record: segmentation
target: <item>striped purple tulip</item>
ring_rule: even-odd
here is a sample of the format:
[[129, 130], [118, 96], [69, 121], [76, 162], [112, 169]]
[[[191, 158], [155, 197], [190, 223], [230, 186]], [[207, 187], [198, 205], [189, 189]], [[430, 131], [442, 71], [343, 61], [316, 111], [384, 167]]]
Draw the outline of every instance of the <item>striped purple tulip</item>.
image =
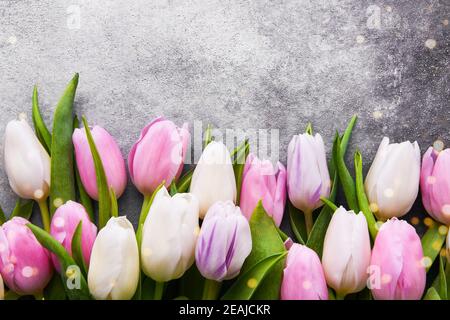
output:
[[223, 202], [219, 201], [209, 208], [203, 222], [196, 247], [195, 256], [198, 269], [203, 276], [208, 279], [218, 281], [232, 279], [238, 275], [245, 260], [250, 253], [252, 248], [252, 242], [249, 224], [245, 217], [243, 216], [239, 207], [235, 206], [232, 201]]

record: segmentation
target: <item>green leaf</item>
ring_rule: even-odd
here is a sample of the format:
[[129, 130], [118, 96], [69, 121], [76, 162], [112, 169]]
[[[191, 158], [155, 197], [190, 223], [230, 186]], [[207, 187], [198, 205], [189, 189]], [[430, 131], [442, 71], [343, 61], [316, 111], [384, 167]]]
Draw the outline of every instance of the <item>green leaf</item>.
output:
[[444, 258], [441, 254], [440, 256], [440, 260], [439, 277], [439, 293], [440, 297], [444, 300], [448, 300], [447, 291], [447, 283], [445, 269], [445, 263]]
[[237, 196], [236, 200], [236, 204], [239, 205], [240, 199], [241, 188], [242, 186], [243, 172], [245, 165], [246, 160], [249, 153], [249, 150], [250, 146], [247, 138], [241, 145], [237, 147], [237, 152], [234, 157], [233, 160], [233, 167], [236, 183]]
[[349, 172], [345, 163], [344, 159], [344, 155], [341, 150], [341, 139], [337, 134], [335, 142], [333, 145], [333, 160], [338, 173], [339, 177], [349, 208], [355, 212], [359, 212], [359, 209], [357, 201], [355, 184], [352, 177]]
[[289, 239], [289, 236], [285, 233], [278, 227], [277, 226], [277, 231], [282, 241], [284, 242]]
[[374, 216], [370, 208], [369, 202], [366, 195], [364, 190], [362, 157], [361, 152], [357, 151], [354, 158], [355, 172], [355, 177], [356, 193], [359, 206], [367, 221], [368, 227], [372, 240], [375, 240], [378, 230], [376, 221]]
[[73, 124], [73, 106], [76, 90], [78, 83], [78, 74], [76, 74], [69, 83], [63, 95], [59, 101], [54, 114], [53, 129], [51, 148], [51, 174], [50, 197], [50, 211], [52, 215], [59, 205], [63, 204], [69, 200], [75, 200], [76, 195], [75, 188], [75, 180], [73, 166], [73, 146], [72, 142]]
[[334, 203], [326, 198], [322, 197], [320, 198], [323, 203], [333, 211], [333, 212], [337, 210], [338, 208]]
[[177, 187], [175, 181], [173, 180], [170, 186], [170, 195], [173, 196], [178, 193]]
[[[92, 201], [92, 200], [87, 193], [82, 183], [80, 175], [77, 166], [75, 165], [74, 167], [75, 171], [76, 185], [78, 193], [78, 199], [79, 201], [83, 206], [87, 212], [89, 216], [91, 221], [94, 222], [94, 207]], [[74, 116], [74, 122], [73, 127], [75, 128], [79, 128], [79, 124], [78, 117]]]
[[[353, 130], [357, 120], [357, 116], [355, 114], [351, 119], [344, 132], [344, 133], [341, 138], [341, 151], [344, 156], [345, 156], [348, 146], [349, 141], [351, 137]], [[329, 169], [331, 178], [332, 177], [334, 177], [335, 173], [335, 165], [333, 160], [331, 160], [329, 164]]]
[[446, 238], [446, 233], [442, 231], [447, 229], [446, 227], [438, 223], [434, 222], [424, 235], [421, 240], [423, 251], [424, 257], [428, 257], [430, 259], [430, 263], [428, 264], [427, 271], [431, 266], [434, 261], [438, 255], [444, 243]]
[[307, 239], [307, 235], [305, 221], [303, 215], [301, 211], [294, 207], [290, 201], [286, 201], [288, 202], [288, 210], [290, 221], [290, 223], [291, 229], [295, 237], [298, 242], [304, 245], [305, 243], [303, 239]]
[[33, 233], [40, 244], [56, 255], [61, 265], [61, 272], [62, 282], [67, 295], [70, 300], [90, 299], [91, 298], [85, 278], [82, 273], [76, 274], [77, 279], [79, 279], [79, 287], [75, 286], [72, 289], [67, 286], [73, 280], [68, 277], [72, 276], [69, 271], [74, 271], [73, 267], [75, 266], [79, 268], [74, 260], [59, 242], [54, 239], [51, 235], [42, 229], [28, 222], [27, 226]]
[[441, 300], [441, 299], [438, 293], [434, 287], [430, 287], [424, 297], [423, 300]]
[[203, 291], [204, 284], [205, 280], [199, 271], [195, 264], [183, 275], [183, 276], [180, 280], [180, 290], [179, 295], [187, 298], [193, 300], [198, 300], [202, 299]]
[[310, 124], [309, 122], [306, 128], [305, 133], [310, 134], [308, 135], [313, 135], [313, 130], [311, 122]]
[[208, 124], [207, 127], [207, 128], [204, 134], [204, 138], [203, 149], [205, 149], [208, 144], [213, 140], [212, 131], [212, 125]]
[[66, 300], [66, 295], [63, 283], [62, 284], [61, 276], [58, 274], [54, 274], [52, 278], [49, 283], [44, 290], [44, 299], [47, 300]]
[[255, 293], [266, 278], [270, 275], [272, 270], [274, 269], [278, 262], [284, 262], [287, 252], [276, 254], [265, 258], [249, 269], [246, 273], [239, 277], [221, 299], [222, 300], [248, 300], [252, 299]]
[[0, 205], [0, 225], [2, 225], [7, 220], [4, 212], [2, 208], [1, 207]]
[[19, 300], [20, 297], [21, 299], [21, 296], [13, 291], [11, 290], [7, 290], [9, 291], [5, 291], [4, 300], [8, 301], [9, 300]]
[[191, 181], [194, 169], [192, 168], [186, 172], [179, 180], [177, 184], [177, 189], [179, 193], [184, 193], [188, 191], [190, 186]]
[[15, 208], [14, 208], [12, 213], [9, 218], [10, 220], [14, 217], [20, 217], [24, 218], [28, 220], [30, 219], [33, 211], [34, 201], [32, 200], [18, 198], [16, 202]]
[[[277, 254], [284, 253], [286, 250], [283, 242], [278, 233], [272, 218], [266, 213], [260, 200], [249, 221], [252, 239], [252, 250], [245, 262], [240, 274], [244, 274], [251, 269], [257, 264], [268, 257]], [[284, 265], [283, 261], [278, 261], [275, 266], [271, 269], [269, 276], [261, 281], [261, 282], [251, 298], [258, 300], [268, 300], [278, 299], [279, 295]]]
[[141, 300], [153, 300], [155, 291], [156, 283], [154, 280], [144, 275], [143, 277], [142, 284], [142, 289]]
[[35, 129], [36, 135], [43, 146], [50, 155], [51, 153], [51, 148], [52, 138], [51, 134], [42, 118], [39, 107], [37, 86], [35, 86], [33, 90], [32, 103], [32, 119]]
[[91, 133], [89, 126], [85, 117], [82, 117], [82, 119], [93, 159], [96, 173], [96, 180], [98, 189], [99, 207], [99, 216], [98, 220], [99, 230], [103, 228], [111, 217], [111, 202], [108, 184], [102, 161], [99, 154]]
[[109, 194], [111, 202], [111, 216], [116, 217], [120, 216], [119, 215], [118, 204], [116, 195], [114, 190], [111, 186], [109, 189]]
[[73, 258], [78, 266], [80, 266], [81, 270], [82, 271], [84, 276], [88, 276], [87, 275], [88, 268], [83, 255], [82, 246], [82, 221], [80, 221], [76, 228], [72, 238], [71, 249]]

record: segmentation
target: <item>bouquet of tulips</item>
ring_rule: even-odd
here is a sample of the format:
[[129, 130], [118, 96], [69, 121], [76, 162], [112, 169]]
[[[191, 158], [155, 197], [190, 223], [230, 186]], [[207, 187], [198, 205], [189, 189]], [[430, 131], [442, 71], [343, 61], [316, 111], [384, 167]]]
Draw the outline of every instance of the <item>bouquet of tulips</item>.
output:
[[[117, 200], [124, 193], [128, 179], [124, 158], [114, 138], [101, 126], [90, 127], [83, 116], [81, 126], [74, 114], [74, 100], [79, 78], [76, 74], [68, 85], [55, 110], [52, 131], [47, 128], [41, 116], [36, 87], [32, 99], [33, 130], [23, 116], [7, 124], [4, 140], [4, 167], [12, 189], [19, 197], [15, 209], [8, 216], [0, 209], [0, 297], [7, 299], [17, 299], [24, 296], [40, 299], [244, 299], [324, 300], [332, 299], [446, 299], [450, 267], [446, 262], [444, 245], [450, 220], [450, 149], [443, 150], [443, 143], [435, 143], [422, 157], [417, 142], [390, 143], [388, 138], [383, 139], [367, 175], [363, 180], [362, 155], [358, 150], [354, 155], [354, 173], [348, 169], [345, 154], [357, 119], [353, 117], [345, 130], [334, 137], [331, 160], [328, 164], [323, 138], [308, 125], [305, 132], [294, 136], [287, 149], [287, 167], [259, 158], [250, 151], [249, 141], [245, 140], [231, 153], [223, 143], [214, 140], [211, 126], [203, 134], [203, 152], [195, 168], [184, 169], [190, 138], [188, 124], [179, 127], [165, 118], [156, 118], [145, 127], [128, 155], [128, 171], [135, 186], [144, 197], [136, 229], [124, 214], [129, 209], [119, 207]], [[425, 209], [432, 218], [424, 218], [428, 229], [421, 239], [413, 226], [400, 218], [411, 210], [419, 191], [419, 184]], [[34, 202], [38, 204], [41, 215], [42, 228], [30, 222]], [[438, 267], [426, 289], [427, 273], [436, 258]], [[289, 217], [290, 231], [281, 231], [280, 225], [285, 212]], [[337, 205], [337, 190], [342, 189], [345, 199]], [[416, 216], [410, 223], [419, 224]]]

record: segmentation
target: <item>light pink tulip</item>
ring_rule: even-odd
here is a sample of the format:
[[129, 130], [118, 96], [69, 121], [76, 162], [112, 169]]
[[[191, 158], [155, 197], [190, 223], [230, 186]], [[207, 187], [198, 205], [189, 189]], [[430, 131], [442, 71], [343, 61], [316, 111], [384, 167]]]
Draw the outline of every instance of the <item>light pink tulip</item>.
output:
[[[109, 187], [112, 187], [117, 197], [120, 197], [124, 192], [127, 182], [125, 162], [118, 145], [112, 136], [106, 130], [99, 126], [94, 126], [91, 131], [92, 136], [102, 161]], [[74, 130], [72, 139], [73, 141], [77, 166], [83, 185], [91, 198], [98, 200], [98, 192], [94, 162], [87, 139], [85, 129], [77, 129]]]
[[331, 187], [329, 172], [327, 166], [324, 144], [320, 134], [312, 135], [305, 133], [306, 134], [295, 135], [289, 144], [287, 159], [287, 186], [289, 198], [294, 206], [304, 212], [310, 212], [323, 205], [319, 197], [328, 197], [330, 192], [330, 185]]
[[145, 195], [151, 194], [158, 186], [163, 181], [165, 181], [165, 186], [169, 187], [172, 181], [177, 179], [181, 173], [190, 136], [187, 123], [184, 124], [182, 128], [178, 128], [174, 123], [159, 116], [142, 130], [139, 140], [135, 143], [130, 152], [128, 159], [128, 163], [130, 174], [134, 184], [141, 193]]
[[282, 164], [278, 162], [276, 170], [269, 160], [259, 160], [253, 153], [248, 155], [245, 165], [243, 175], [240, 203], [241, 209], [249, 221], [258, 201], [262, 200], [263, 205], [268, 214], [273, 217], [275, 224], [279, 226], [283, 216], [286, 200], [286, 170]]
[[369, 280], [369, 284], [374, 298], [378, 300], [417, 300], [421, 298], [425, 287], [426, 277], [426, 271], [423, 262], [423, 252], [420, 239], [414, 228], [405, 221], [392, 218], [382, 225], [376, 237], [372, 253]]
[[439, 152], [430, 147], [424, 155], [423, 157], [420, 182], [422, 197], [422, 201], [427, 212], [435, 219], [446, 225], [450, 225], [450, 148]]
[[328, 300], [328, 292], [323, 269], [319, 258], [313, 250], [303, 245], [297, 244], [293, 244], [289, 250], [286, 262], [281, 289], [281, 300]]
[[[82, 221], [81, 238], [81, 244], [84, 260], [88, 266], [89, 264], [91, 251], [97, 232], [97, 226], [91, 222], [85, 208], [80, 204], [72, 201], [68, 201], [57, 209], [52, 219], [50, 233], [57, 241], [61, 243], [70, 255], [72, 252], [72, 239], [77, 226]], [[60, 269], [60, 265], [56, 256], [52, 254], [52, 260], [55, 267], [59, 272]]]
[[29, 221], [20, 217], [15, 217], [2, 225], [0, 229], [0, 271], [4, 281], [10, 289], [19, 294], [24, 295], [41, 293], [48, 283], [52, 276], [53, 270], [49, 253], [37, 240], [32, 232], [26, 225]]

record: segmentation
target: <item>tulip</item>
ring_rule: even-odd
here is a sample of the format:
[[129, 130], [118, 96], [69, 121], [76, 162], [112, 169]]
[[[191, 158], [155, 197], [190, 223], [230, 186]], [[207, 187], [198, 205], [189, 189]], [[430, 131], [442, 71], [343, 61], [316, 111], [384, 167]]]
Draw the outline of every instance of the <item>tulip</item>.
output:
[[377, 217], [381, 220], [385, 220], [394, 217], [400, 217], [406, 214], [411, 208], [418, 194], [420, 171], [420, 150], [417, 142], [411, 143], [408, 141], [400, 143], [389, 144], [389, 138], [385, 137], [382, 141], [372, 164], [366, 177], [365, 184], [365, 190], [372, 210]]
[[164, 186], [156, 194], [146, 219], [143, 227], [141, 253], [141, 258], [143, 270], [146, 275], [159, 282], [165, 282], [171, 280], [180, 278], [192, 265], [194, 261], [194, 255], [196, 242], [199, 229], [198, 216], [199, 207], [197, 198], [189, 193], [177, 194], [171, 197]]
[[0, 272], [4, 281], [9, 288], [20, 295], [29, 295], [40, 294], [52, 277], [53, 270], [48, 251], [39, 243], [30, 229], [25, 225], [29, 223], [26, 219], [19, 217], [14, 217], [0, 227]]
[[[82, 222], [81, 231], [81, 247], [84, 260], [87, 266], [89, 265], [90, 257], [92, 248], [97, 232], [97, 227], [90, 220], [85, 208], [80, 204], [72, 201], [68, 201], [63, 205], [58, 208], [53, 216], [50, 229], [50, 233], [57, 241], [61, 243], [70, 255], [72, 252], [72, 238], [79, 223]], [[52, 260], [56, 270], [60, 270], [59, 262], [56, 256], [52, 254]]]
[[195, 252], [196, 263], [199, 271], [205, 278], [219, 282], [223, 280], [232, 279], [238, 275], [245, 260], [250, 253], [252, 248], [252, 242], [249, 224], [245, 217], [243, 216], [239, 207], [235, 206], [232, 201], [223, 202], [219, 201], [214, 204], [208, 211], [203, 222], [200, 233]]
[[328, 198], [330, 191], [330, 178], [327, 166], [324, 144], [320, 134], [312, 135], [306, 133], [294, 136], [289, 144], [287, 158], [287, 186], [289, 198], [294, 206], [304, 212], [308, 234], [312, 227], [312, 211], [323, 205], [320, 197]]
[[187, 122], [179, 129], [174, 123], [159, 116], [142, 130], [139, 140], [135, 143], [130, 152], [128, 160], [129, 171], [134, 184], [141, 193], [148, 196], [165, 180], [165, 187], [169, 187], [173, 180], [177, 180], [182, 170], [187, 148], [190, 138]]
[[450, 148], [439, 152], [430, 147], [424, 155], [423, 157], [420, 183], [422, 194], [422, 201], [427, 212], [435, 219], [446, 225], [450, 225]]
[[11, 187], [18, 196], [25, 199], [32, 199], [40, 201], [48, 197], [50, 182], [50, 158], [48, 154], [37, 138], [33, 131], [25, 119], [10, 121], [7, 125], [5, 133], [4, 150], [5, 164], [5, 168], [9, 181]]
[[362, 213], [356, 214], [352, 211], [346, 211], [342, 206], [335, 211], [332, 217], [325, 236], [323, 251], [322, 262], [325, 275], [328, 285], [336, 291], [338, 297], [343, 297], [348, 294], [361, 291], [366, 285], [366, 281], [368, 276], [367, 269], [370, 265], [371, 253], [371, 248], [370, 241], [366, 219]]
[[240, 206], [243, 213], [249, 221], [258, 202], [262, 199], [263, 206], [267, 212], [273, 219], [276, 225], [279, 226], [283, 217], [286, 199], [286, 170], [282, 164], [278, 162], [276, 170], [270, 161], [266, 160], [262, 161], [252, 154], [248, 154], [244, 168], [240, 200]]
[[[94, 126], [91, 131], [92, 136], [102, 162], [109, 187], [112, 187], [117, 197], [120, 197], [124, 192], [127, 182], [125, 163], [119, 147], [114, 139], [106, 130], [99, 126]], [[74, 146], [76, 161], [81, 180], [84, 187], [91, 198], [98, 200], [98, 190], [95, 167], [92, 155], [86, 134], [86, 129], [74, 129], [72, 139]]]
[[102, 300], [108, 299], [115, 300], [127, 300], [132, 298], [138, 286], [139, 276], [140, 271], [138, 246], [132, 224], [123, 216], [121, 217], [112, 217], [108, 222], [104, 228], [100, 230], [93, 246], [90, 261], [90, 265], [88, 273], [88, 285], [90, 292], [95, 299]]
[[426, 277], [426, 272], [423, 258], [423, 251], [420, 239], [414, 228], [405, 221], [392, 218], [382, 225], [376, 237], [372, 253], [370, 270], [372, 271], [370, 278], [370, 288], [375, 299], [380, 300], [417, 300], [421, 298], [425, 287]]
[[231, 159], [229, 151], [223, 143], [213, 141], [206, 146], [193, 173], [192, 179], [190, 187], [190, 192], [196, 196], [199, 200], [200, 212], [200, 218], [203, 219], [209, 208], [217, 201], [236, 201], [236, 182]]
[[283, 275], [281, 290], [281, 300], [328, 300], [328, 291], [322, 266], [319, 258], [315, 252], [306, 246], [298, 244], [293, 244], [289, 250]]

